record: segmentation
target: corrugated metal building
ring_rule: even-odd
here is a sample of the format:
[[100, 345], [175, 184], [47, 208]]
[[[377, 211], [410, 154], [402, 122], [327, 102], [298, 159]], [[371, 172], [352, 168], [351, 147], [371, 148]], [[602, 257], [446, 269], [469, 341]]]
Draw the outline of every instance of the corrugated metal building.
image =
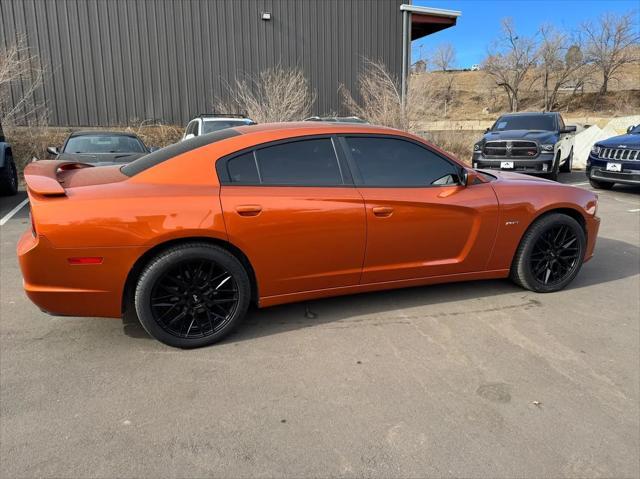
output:
[[[50, 124], [64, 126], [121, 125], [148, 120], [184, 124], [196, 113], [210, 111], [216, 99], [225, 97], [238, 75], [255, 77], [263, 70], [276, 65], [302, 68], [316, 94], [314, 114], [344, 113], [338, 90], [341, 83], [354, 92], [363, 58], [382, 60], [399, 79], [406, 74], [411, 40], [455, 24], [458, 12], [401, 5], [401, 0], [0, 0], [0, 51], [22, 36], [45, 69], [44, 85], [35, 94], [48, 105]], [[15, 85], [14, 96], [18, 97], [20, 85]]]

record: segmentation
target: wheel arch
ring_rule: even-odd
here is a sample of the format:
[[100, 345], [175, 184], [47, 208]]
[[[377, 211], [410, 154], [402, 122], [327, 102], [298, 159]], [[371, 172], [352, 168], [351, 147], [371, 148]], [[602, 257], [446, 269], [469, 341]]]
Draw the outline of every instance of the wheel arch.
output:
[[169, 240], [158, 244], [149, 249], [137, 259], [127, 275], [122, 295], [121, 306], [121, 311], [124, 314], [135, 292], [136, 280], [144, 268], [150, 260], [162, 252], [174, 246], [191, 243], [206, 243], [217, 246], [227, 251], [236, 257], [243, 265], [246, 269], [251, 283], [251, 301], [257, 303], [259, 296], [257, 279], [254, 268], [245, 253], [236, 246], [229, 242], [221, 239], [203, 236], [194, 236]]
[[[588, 241], [588, 233], [586, 219], [581, 211], [575, 208], [567, 206], [554, 206], [539, 212], [536, 216], [534, 216], [522, 233], [519, 239], [516, 247], [516, 251], [522, 242], [523, 238], [533, 225], [542, 218], [551, 214], [555, 214], [557, 213], [564, 214], [576, 220], [581, 227], [585, 235], [585, 240]], [[515, 259], [515, 252], [514, 257]]]

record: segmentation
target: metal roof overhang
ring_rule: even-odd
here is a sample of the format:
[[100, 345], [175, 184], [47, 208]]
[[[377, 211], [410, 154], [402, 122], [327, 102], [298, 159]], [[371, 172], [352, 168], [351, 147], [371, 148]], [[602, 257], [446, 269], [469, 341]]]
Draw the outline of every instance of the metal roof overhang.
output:
[[427, 7], [422, 7], [403, 3], [400, 7], [401, 11], [406, 11], [411, 13], [411, 41], [416, 40], [425, 36], [456, 25], [457, 19], [462, 13], [459, 11], [449, 10]]

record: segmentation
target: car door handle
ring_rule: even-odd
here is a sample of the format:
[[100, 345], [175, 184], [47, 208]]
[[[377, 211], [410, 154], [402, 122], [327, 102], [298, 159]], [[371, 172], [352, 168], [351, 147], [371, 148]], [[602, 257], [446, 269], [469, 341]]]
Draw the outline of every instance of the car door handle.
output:
[[262, 210], [262, 206], [260, 205], [240, 205], [236, 207], [236, 209], [237, 213], [242, 216], [257, 216]]
[[372, 210], [375, 216], [380, 217], [387, 217], [391, 216], [393, 212], [393, 208], [389, 207], [373, 207]]

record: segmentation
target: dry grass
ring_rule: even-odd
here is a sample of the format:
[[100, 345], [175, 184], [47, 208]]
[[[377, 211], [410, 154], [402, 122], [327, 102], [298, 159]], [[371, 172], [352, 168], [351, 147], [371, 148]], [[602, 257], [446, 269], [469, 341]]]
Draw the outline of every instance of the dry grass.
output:
[[418, 131], [417, 134], [425, 138], [430, 142], [444, 150], [465, 163], [470, 164], [470, 160], [472, 156], [472, 152], [473, 144], [481, 138], [483, 133], [482, 131], [462, 130], [454, 131]]
[[237, 79], [235, 83], [228, 88], [231, 100], [227, 102], [219, 102], [213, 105], [216, 111], [235, 112], [246, 115], [250, 118], [259, 123], [294, 121], [308, 117], [315, 99], [315, 95], [312, 91], [309, 82], [300, 69], [288, 69], [278, 66], [264, 71], [256, 77], [249, 77]]

